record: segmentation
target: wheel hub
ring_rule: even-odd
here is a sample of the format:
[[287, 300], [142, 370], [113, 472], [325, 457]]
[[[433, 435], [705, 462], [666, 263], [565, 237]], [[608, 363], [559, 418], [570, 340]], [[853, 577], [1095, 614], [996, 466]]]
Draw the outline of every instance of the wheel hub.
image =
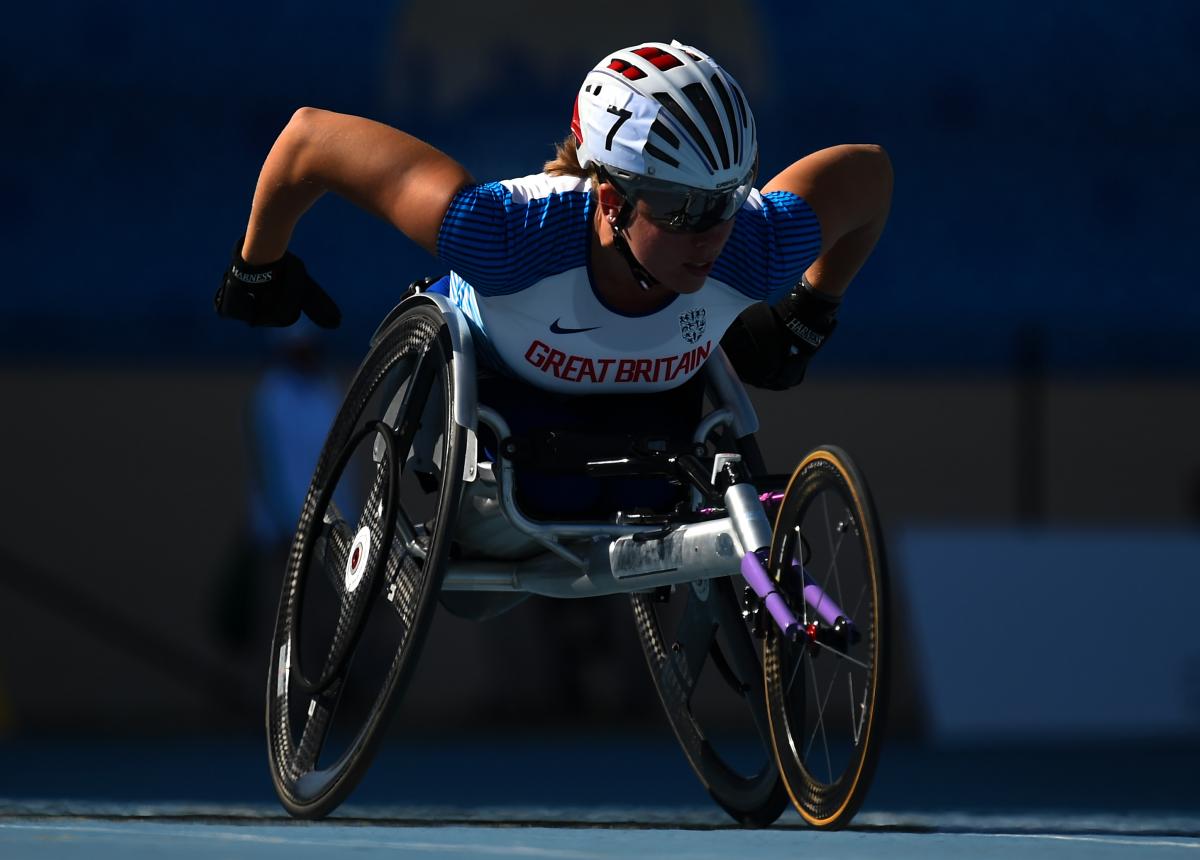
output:
[[351, 547], [345, 574], [345, 588], [347, 593], [353, 593], [362, 581], [365, 573], [367, 560], [370, 554], [371, 538], [371, 528], [363, 526], [356, 535]]

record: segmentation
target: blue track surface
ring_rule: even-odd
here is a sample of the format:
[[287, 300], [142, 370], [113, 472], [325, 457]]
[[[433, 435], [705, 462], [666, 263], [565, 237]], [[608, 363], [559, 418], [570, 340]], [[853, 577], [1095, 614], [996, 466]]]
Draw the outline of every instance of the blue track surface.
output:
[[28, 741], [0, 746], [0, 858], [277, 857], [337, 856], [474, 857], [603, 858], [616, 857], [763, 858], [954, 857], [1091, 857], [1195, 856], [1200, 847], [1200, 750], [1174, 747], [1022, 748], [933, 751], [893, 745], [885, 754], [873, 791], [851, 831], [814, 833], [790, 810], [773, 828], [755, 831], [735, 827], [701, 790], [675, 748], [664, 740], [576, 739], [457, 743], [450, 740], [387, 748], [363, 784], [336, 816], [320, 823], [291, 822], [273, 800], [260, 743], [249, 740], [181, 743]]
[[1197, 838], [990, 832], [924, 834], [860, 831], [825, 834], [801, 833], [777, 829], [761, 831], [719, 831], [619, 829], [581, 830], [576, 828], [464, 826], [422, 827], [321, 825], [303, 827], [278, 825], [84, 821], [0, 822], [0, 849], [6, 857], [83, 858], [132, 858], [169, 856], [174, 858], [225, 857], [297, 858], [348, 855], [368, 857], [400, 854], [407, 858], [483, 857], [592, 858], [656, 857], [723, 860], [741, 855], [763, 858], [803, 857], [870, 858], [1017, 856], [1032, 858], [1082, 858], [1194, 856], [1200, 845]]

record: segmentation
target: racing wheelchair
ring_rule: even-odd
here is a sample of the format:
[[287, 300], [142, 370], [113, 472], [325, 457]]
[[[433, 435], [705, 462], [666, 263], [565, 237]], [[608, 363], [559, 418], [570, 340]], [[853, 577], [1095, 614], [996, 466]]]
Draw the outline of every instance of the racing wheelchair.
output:
[[[826, 445], [807, 453], [790, 476], [768, 476], [753, 438], [758, 422], [748, 397], [719, 346], [705, 365], [710, 410], [699, 420], [689, 446], [675, 447], [651, 438], [598, 451], [579, 465], [589, 475], [656, 477], [678, 485], [688, 496], [669, 513], [615, 512], [604, 521], [550, 521], [527, 516], [516, 492], [519, 446], [502, 414], [476, 400], [476, 369], [471, 332], [462, 313], [440, 294], [411, 292], [379, 326], [330, 431], [306, 497], [285, 573], [272, 644], [266, 711], [270, 771], [281, 803], [294, 817], [323, 818], [345, 800], [369, 766], [420, 656], [439, 596], [537, 594], [567, 599], [627, 592], [653, 682], [687, 760], [716, 803], [742, 824], [768, 826], [791, 802], [808, 823], [819, 828], [843, 828], [859, 810], [879, 755], [888, 681], [888, 583], [880, 526], [862, 475], [842, 450]], [[696, 691], [716, 687], [734, 699], [756, 742], [753, 760], [729, 746]]]

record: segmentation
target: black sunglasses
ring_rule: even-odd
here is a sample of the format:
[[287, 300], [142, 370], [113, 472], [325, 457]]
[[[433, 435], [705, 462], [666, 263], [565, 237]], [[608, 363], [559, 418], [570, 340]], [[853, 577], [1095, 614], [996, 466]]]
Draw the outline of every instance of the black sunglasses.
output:
[[630, 174], [614, 177], [611, 171], [605, 171], [602, 179], [609, 182], [628, 200], [642, 202], [646, 208], [646, 216], [661, 227], [676, 232], [703, 232], [734, 217], [744, 204], [752, 189], [756, 171], [752, 169], [742, 181], [726, 189], [706, 190], [664, 182]]

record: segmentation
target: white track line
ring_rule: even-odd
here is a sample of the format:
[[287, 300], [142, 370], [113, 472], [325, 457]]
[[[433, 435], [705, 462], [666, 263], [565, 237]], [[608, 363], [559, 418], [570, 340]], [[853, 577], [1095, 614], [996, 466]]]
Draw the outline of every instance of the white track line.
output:
[[1186, 842], [1167, 840], [1149, 837], [1139, 838], [1074, 835], [1058, 834], [964, 834], [984, 836], [997, 839], [1030, 839], [1092, 843], [1126, 846], [1151, 847], [1170, 847], [1200, 850], [1200, 840]]

